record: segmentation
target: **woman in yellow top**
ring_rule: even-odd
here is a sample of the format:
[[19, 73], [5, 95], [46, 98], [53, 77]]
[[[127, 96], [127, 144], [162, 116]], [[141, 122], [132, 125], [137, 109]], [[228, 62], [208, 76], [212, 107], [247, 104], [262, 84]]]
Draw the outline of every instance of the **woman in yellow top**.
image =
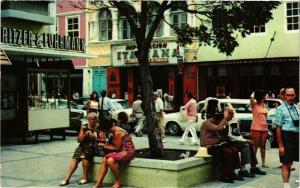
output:
[[260, 150], [262, 162], [262, 167], [267, 167], [265, 163], [266, 147], [266, 143], [268, 136], [267, 114], [267, 108], [265, 102], [264, 104], [265, 98], [265, 92], [261, 91], [256, 91], [251, 94], [250, 99], [253, 117], [252, 123], [251, 126], [251, 135], [253, 142], [253, 148], [255, 155], [256, 155], [258, 147], [260, 147]]

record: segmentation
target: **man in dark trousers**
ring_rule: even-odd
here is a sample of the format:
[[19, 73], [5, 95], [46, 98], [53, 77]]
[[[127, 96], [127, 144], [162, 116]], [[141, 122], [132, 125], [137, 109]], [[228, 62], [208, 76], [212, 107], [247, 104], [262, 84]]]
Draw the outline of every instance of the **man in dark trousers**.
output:
[[286, 88], [284, 91], [284, 96], [285, 100], [276, 110], [274, 124], [277, 125], [276, 132], [279, 151], [280, 162], [282, 163], [282, 174], [283, 184], [284, 188], [290, 188], [289, 180], [291, 171], [291, 167], [294, 161], [299, 161], [299, 110], [295, 102], [296, 95], [295, 94], [295, 90], [292, 88]]

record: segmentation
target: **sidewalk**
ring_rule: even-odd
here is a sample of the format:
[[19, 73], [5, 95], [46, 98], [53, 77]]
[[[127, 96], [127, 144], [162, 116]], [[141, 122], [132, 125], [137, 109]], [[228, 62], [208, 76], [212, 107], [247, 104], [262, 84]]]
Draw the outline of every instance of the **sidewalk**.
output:
[[[1, 178], [0, 187], [59, 187], [58, 184], [63, 178], [68, 166], [74, 151], [78, 144], [75, 136], [67, 136], [66, 141], [59, 140], [49, 141], [49, 136], [39, 136], [40, 142], [39, 144], [27, 144], [9, 145], [1, 146]], [[248, 178], [243, 181], [237, 181], [233, 184], [228, 184], [217, 181], [208, 182], [195, 187], [203, 188], [206, 187], [227, 188], [231, 187], [254, 188], [281, 188], [282, 186], [281, 172], [279, 167], [278, 150], [276, 149], [267, 150], [267, 163], [270, 167], [262, 169], [268, 173], [264, 176], [257, 176], [254, 178]], [[165, 148], [172, 148], [197, 149], [197, 146], [181, 145], [177, 144], [179, 137], [169, 137], [166, 138]], [[66, 187], [79, 187], [83, 188], [88, 187], [92, 187], [93, 181], [85, 185], [78, 185], [77, 182], [80, 178], [82, 171], [80, 166], [72, 177], [70, 184]], [[136, 136], [132, 136], [137, 149], [148, 147], [148, 140], [146, 136], [137, 138]], [[297, 188], [298, 184], [294, 182], [299, 178], [299, 163], [292, 165], [297, 169], [291, 175], [291, 184], [293, 188]], [[260, 157], [259, 152], [258, 154], [258, 160]]]

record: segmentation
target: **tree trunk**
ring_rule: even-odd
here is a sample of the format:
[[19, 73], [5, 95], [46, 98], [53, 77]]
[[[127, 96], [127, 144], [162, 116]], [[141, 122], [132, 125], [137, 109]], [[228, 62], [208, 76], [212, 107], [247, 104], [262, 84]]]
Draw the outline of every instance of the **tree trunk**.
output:
[[163, 156], [164, 154], [162, 139], [160, 135], [160, 130], [158, 124], [156, 120], [155, 108], [153, 100], [153, 87], [150, 69], [148, 59], [144, 54], [140, 54], [139, 58], [140, 70], [140, 75], [142, 82], [142, 86], [143, 104], [144, 112], [146, 116], [146, 124], [148, 136], [148, 140], [150, 149], [150, 153], [153, 158], [159, 158]]

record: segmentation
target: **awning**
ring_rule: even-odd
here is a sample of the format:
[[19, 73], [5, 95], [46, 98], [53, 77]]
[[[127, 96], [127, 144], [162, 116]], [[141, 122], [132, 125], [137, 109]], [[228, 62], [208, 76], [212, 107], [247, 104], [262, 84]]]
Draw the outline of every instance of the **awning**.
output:
[[43, 48], [29, 48], [25, 47], [13, 46], [2, 44], [2, 49], [6, 51], [6, 52], [13, 61], [15, 59], [20, 60], [24, 60], [24, 57], [28, 56], [31, 57], [37, 57], [54, 58], [58, 58], [62, 60], [82, 59], [94, 58], [98, 57], [97, 56], [86, 53], [75, 52], [71, 51], [67, 51]]
[[11, 61], [10, 60], [3, 49], [1, 47], [0, 49], [0, 64], [3, 65], [12, 65]]

